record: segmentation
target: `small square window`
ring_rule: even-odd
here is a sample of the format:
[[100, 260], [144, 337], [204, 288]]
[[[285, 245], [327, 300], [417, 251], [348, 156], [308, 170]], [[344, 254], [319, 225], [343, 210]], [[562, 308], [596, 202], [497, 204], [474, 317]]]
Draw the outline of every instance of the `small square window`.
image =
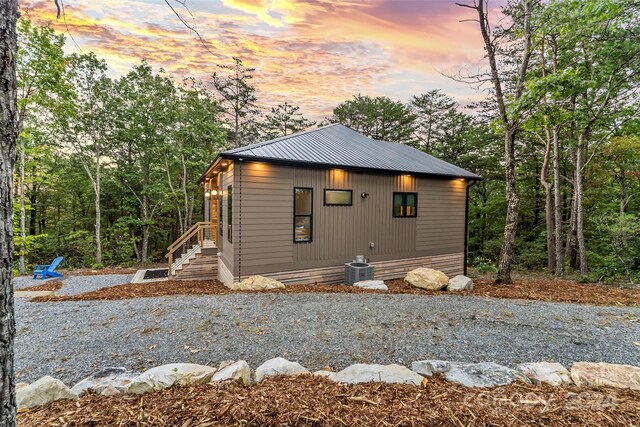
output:
[[399, 192], [393, 192], [393, 217], [417, 217], [417, 193]]
[[342, 190], [324, 189], [324, 206], [352, 206], [352, 190]]

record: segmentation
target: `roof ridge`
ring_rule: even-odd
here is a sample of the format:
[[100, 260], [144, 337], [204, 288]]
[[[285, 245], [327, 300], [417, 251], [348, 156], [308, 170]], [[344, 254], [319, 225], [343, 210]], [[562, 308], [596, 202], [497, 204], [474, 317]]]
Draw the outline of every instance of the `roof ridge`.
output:
[[274, 143], [283, 141], [291, 138], [325, 129], [339, 125], [344, 126], [340, 123], [332, 123], [327, 125], [315, 128], [316, 129], [309, 129], [291, 134], [279, 137], [269, 140], [255, 143], [222, 152], [221, 154], [228, 153], [232, 153], [236, 154], [241, 152], [255, 148], [263, 147]]

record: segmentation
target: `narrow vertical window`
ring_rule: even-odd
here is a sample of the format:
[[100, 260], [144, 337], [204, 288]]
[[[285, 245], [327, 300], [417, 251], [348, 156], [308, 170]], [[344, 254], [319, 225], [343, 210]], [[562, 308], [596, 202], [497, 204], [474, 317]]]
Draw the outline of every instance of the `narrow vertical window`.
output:
[[218, 197], [217, 207], [218, 225], [218, 233], [222, 238], [223, 234], [224, 228], [223, 205], [223, 197], [221, 193]]
[[313, 188], [296, 188], [294, 190], [294, 242], [312, 242], [313, 210]]
[[232, 243], [233, 223], [232, 219], [233, 217], [233, 211], [232, 207], [233, 207], [232, 187], [230, 184], [227, 188], [227, 237], [229, 242]]

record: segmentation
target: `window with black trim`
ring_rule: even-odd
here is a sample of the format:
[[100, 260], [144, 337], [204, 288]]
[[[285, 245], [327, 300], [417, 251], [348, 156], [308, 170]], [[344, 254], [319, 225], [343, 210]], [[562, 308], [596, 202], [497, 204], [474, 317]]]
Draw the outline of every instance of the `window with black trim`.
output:
[[227, 188], [227, 236], [229, 243], [232, 243], [233, 222], [232, 219], [233, 212], [232, 205], [233, 207], [232, 187], [230, 184]]
[[417, 217], [417, 193], [411, 192], [393, 192], [393, 217]]
[[324, 206], [352, 206], [352, 190], [324, 189]]
[[305, 242], [312, 242], [313, 213], [313, 188], [306, 188], [294, 187], [294, 242], [298, 243]]
[[224, 225], [223, 210], [223, 198], [221, 193], [218, 197], [217, 202], [217, 207], [218, 213], [217, 211], [218, 219], [218, 228], [219, 228], [218, 232], [221, 237], [223, 236]]

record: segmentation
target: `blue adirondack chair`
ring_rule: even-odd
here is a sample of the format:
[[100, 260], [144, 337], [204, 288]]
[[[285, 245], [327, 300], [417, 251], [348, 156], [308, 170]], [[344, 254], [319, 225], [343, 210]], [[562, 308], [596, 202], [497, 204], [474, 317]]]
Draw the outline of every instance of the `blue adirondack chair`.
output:
[[37, 265], [33, 277], [35, 279], [39, 278], [44, 279], [48, 277], [62, 277], [63, 275], [59, 273], [55, 272], [55, 270], [62, 261], [64, 257], [58, 257], [53, 260], [51, 264], [47, 265]]

